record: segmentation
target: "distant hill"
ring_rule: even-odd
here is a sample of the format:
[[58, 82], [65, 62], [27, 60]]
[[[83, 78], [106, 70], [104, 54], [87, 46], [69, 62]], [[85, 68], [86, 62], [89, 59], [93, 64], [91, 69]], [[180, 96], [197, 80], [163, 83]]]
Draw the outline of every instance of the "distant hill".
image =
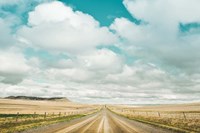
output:
[[65, 97], [53, 97], [49, 98], [39, 97], [25, 96], [8, 96], [10, 97], [5, 97], [5, 99], [14, 99], [29, 100], [41, 100], [56, 101], [65, 101], [70, 102], [70, 100], [69, 100]]

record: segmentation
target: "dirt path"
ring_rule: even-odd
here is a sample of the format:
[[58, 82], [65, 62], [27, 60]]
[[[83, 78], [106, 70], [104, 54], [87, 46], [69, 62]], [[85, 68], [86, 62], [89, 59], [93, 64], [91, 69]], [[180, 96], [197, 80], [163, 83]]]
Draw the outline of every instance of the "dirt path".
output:
[[[50, 126], [40, 128], [31, 132], [38, 133], [43, 133], [45, 130], [45, 133], [176, 133], [169, 130], [160, 128], [150, 125], [131, 120], [125, 118], [117, 115], [111, 112], [106, 109], [103, 109], [102, 111], [96, 114], [92, 115], [76, 120], [69, 122], [61, 123]], [[32, 133], [30, 132], [25, 132], [28, 133]]]

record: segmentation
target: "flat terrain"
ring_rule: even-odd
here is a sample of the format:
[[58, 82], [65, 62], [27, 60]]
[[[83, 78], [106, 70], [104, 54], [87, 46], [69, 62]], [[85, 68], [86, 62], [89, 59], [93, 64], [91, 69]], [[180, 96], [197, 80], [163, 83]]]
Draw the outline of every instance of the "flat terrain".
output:
[[[155, 126], [155, 124], [146, 124], [134, 120], [142, 120], [146, 121], [165, 125], [196, 132], [200, 131], [199, 126], [199, 119], [200, 103], [187, 104], [171, 105], [148, 106], [140, 107], [136, 107], [125, 105], [106, 105], [106, 108], [101, 105], [82, 104], [71, 102], [65, 99], [53, 100], [44, 100], [10, 99], [0, 99], [0, 113], [2, 116], [0, 123], [2, 129], [10, 131], [12, 127], [12, 131], [16, 131], [17, 128], [20, 131], [25, 131], [25, 133], [80, 133], [174, 133], [174, 131]], [[27, 114], [27, 116], [18, 117], [17, 112], [20, 114]], [[5, 117], [10, 114], [15, 116]], [[114, 112], [109, 111], [107, 108], [108, 108]], [[28, 117], [31, 113], [33, 116]], [[116, 114], [118, 114], [125, 116], [123, 117]], [[8, 124], [13, 126], [5, 126]], [[37, 113], [36, 117], [34, 113]], [[128, 118], [133, 120], [126, 119]], [[25, 129], [21, 130], [20, 128]], [[101, 110], [97, 112], [97, 110]]]
[[99, 112], [95, 114], [76, 120], [69, 122], [65, 123], [61, 123], [54, 125], [46, 127], [44, 127], [29, 131], [23, 133], [44, 133], [42, 132], [49, 133], [175, 133], [169, 130], [160, 128], [150, 125], [131, 120], [128, 119], [117, 115], [104, 108]]
[[44, 114], [44, 112], [49, 113], [57, 113], [61, 112], [62, 113], [66, 112], [85, 111], [89, 110], [97, 106], [95, 105], [80, 104], [64, 100], [47, 101], [43, 100], [28, 100], [10, 99], [0, 99], [0, 114], [15, 114], [18, 112], [21, 114], [32, 114], [35, 112], [38, 114]]
[[181, 132], [192, 132], [196, 133], [196, 132], [200, 133], [200, 104], [198, 103], [192, 103], [190, 104], [184, 104], [164, 105], [158, 105], [150, 106], [136, 107], [125, 105], [109, 105], [108, 108], [114, 112], [128, 118], [145, 122], [161, 126], [169, 126], [166, 128], [177, 129]]
[[110, 105], [110, 106], [119, 108], [128, 109], [132, 109], [138, 111], [200, 111], [200, 103], [189, 103], [187, 104], [173, 104], [159, 105], [143, 106], [138, 106], [138, 107], [127, 105]]

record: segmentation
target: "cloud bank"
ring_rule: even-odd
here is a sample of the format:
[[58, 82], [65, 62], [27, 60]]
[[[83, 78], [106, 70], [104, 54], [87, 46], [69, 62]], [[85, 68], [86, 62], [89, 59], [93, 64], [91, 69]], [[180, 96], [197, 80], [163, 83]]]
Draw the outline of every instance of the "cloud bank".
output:
[[[26, 11], [27, 15], [26, 21], [22, 20], [19, 14], [13, 13], [0, 9], [0, 14], [2, 11], [4, 15], [0, 19], [0, 63], [0, 88], [2, 92], [0, 96], [17, 95], [44, 96], [48, 97], [53, 96], [65, 96], [75, 101], [81, 102], [102, 103], [148, 104], [171, 103], [178, 103], [199, 101], [199, 95], [200, 71], [199, 67], [200, 63], [199, 45], [200, 41], [198, 24], [200, 23], [200, 18], [198, 5], [200, 4], [198, 0], [193, 0], [189, 1], [185, 0], [169, 0], [165, 1], [157, 0], [150, 1], [146, 0], [123, 0], [123, 4], [132, 16], [141, 22], [136, 23], [124, 17], [116, 18], [110, 26], [103, 26], [91, 15], [75, 9], [59, 1], [48, 1], [42, 0], [28, 10], [21, 7], [22, 12]], [[0, 6], [9, 6], [13, 2], [17, 5], [17, 1], [16, 1], [1, 2]]]

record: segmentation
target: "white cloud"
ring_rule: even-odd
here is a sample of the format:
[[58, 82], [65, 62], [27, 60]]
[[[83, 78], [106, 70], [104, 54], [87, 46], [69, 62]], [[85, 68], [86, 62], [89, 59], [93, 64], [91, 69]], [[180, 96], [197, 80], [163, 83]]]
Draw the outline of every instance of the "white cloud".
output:
[[[200, 16], [199, 14], [200, 10], [199, 6], [200, 2], [199, 0], [190, 0], [192, 1], [184, 0], [168, 0], [164, 1], [160, 0], [155, 0], [151, 1], [147, 0], [124, 0], [123, 2], [128, 11], [135, 17], [138, 19], [142, 19], [142, 20], [147, 22], [151, 27], [150, 32], [155, 34], [155, 37], [159, 38], [161, 37], [162, 39], [175, 41], [176, 37], [178, 36], [180, 31], [179, 28], [179, 24], [182, 23], [200, 22]], [[159, 37], [156, 36], [159, 35]]]
[[[124, 4], [129, 11], [132, 15], [143, 20], [147, 22], [147, 24], [142, 23], [138, 25], [124, 18], [116, 18], [110, 28], [114, 30], [122, 39], [126, 40], [126, 42], [121, 44], [121, 48], [131, 55], [136, 56], [142, 58], [147, 61], [152, 62], [158, 62], [164, 66], [172, 71], [181, 71], [184, 73], [193, 73], [199, 72], [199, 67], [198, 67], [200, 63], [198, 59], [200, 55], [198, 51], [200, 42], [198, 33], [194, 34], [180, 34], [179, 23], [181, 22], [185, 23], [190, 22], [200, 22], [200, 16], [198, 13], [199, 8], [195, 5], [198, 5], [199, 1], [195, 0], [182, 2], [178, 0], [176, 1], [171, 0], [165, 1], [156, 0], [152, 1], [144, 0], [124, 0]], [[191, 4], [193, 6], [187, 6]], [[124, 44], [130, 44], [125, 46]], [[177, 3], [180, 2], [181, 4]], [[189, 53], [191, 54], [184, 54]]]
[[[12, 32], [9, 26], [13, 26], [13, 18], [0, 19], [0, 34], [4, 37], [0, 39], [0, 43], [4, 45], [0, 51], [0, 88], [2, 92], [0, 96], [17, 95], [44, 96], [65, 96], [80, 102], [123, 103], [163, 103], [178, 102], [199, 100], [199, 80], [200, 76], [199, 61], [199, 34], [187, 35], [179, 34], [178, 23], [183, 22], [199, 21], [199, 15], [193, 12], [200, 10], [196, 7], [198, 1], [192, 0], [191, 7], [186, 7], [188, 1], [183, 1], [182, 4], [177, 4], [180, 0], [174, 1], [170, 0], [166, 1], [161, 1], [155, 0], [150, 2], [146, 0], [124, 0], [124, 4], [132, 15], [147, 22], [138, 25], [125, 18], [116, 18], [110, 27], [101, 27], [99, 23], [91, 16], [80, 11], [75, 11], [70, 7], [58, 1], [45, 3], [38, 5], [28, 14], [28, 24], [19, 27], [17, 33]], [[96, 46], [111, 44], [120, 47], [120, 52], [116, 53], [106, 48], [97, 50]], [[25, 59], [22, 51], [27, 47], [35, 48], [37, 52], [30, 53]], [[27, 2], [19, 9], [24, 9], [29, 2]], [[13, 38], [13, 36], [18, 36], [18, 42]], [[43, 53], [48, 53], [52, 56], [48, 56]], [[132, 59], [134, 62], [127, 62]], [[11, 0], [6, 2], [11, 4]], [[41, 0], [42, 3], [47, 0]], [[17, 49], [21, 51], [15, 51]]]
[[[159, 102], [165, 102], [171, 99], [177, 102], [180, 101], [187, 101], [183, 99], [187, 97], [192, 101], [198, 99], [196, 94], [193, 98], [192, 93], [199, 91], [195, 88], [199, 81], [194, 80], [194, 75], [199, 74], [199, 61], [200, 55], [198, 51], [199, 47], [199, 34], [190, 34], [184, 35], [180, 34], [179, 23], [198, 22], [200, 21], [198, 12], [199, 8], [197, 8], [199, 1], [179, 1], [162, 1], [156, 0], [152, 1], [144, 0], [124, 0], [124, 4], [131, 14], [138, 19], [148, 22], [146, 23], [136, 24], [125, 18], [116, 18], [110, 28], [115, 31], [118, 36], [123, 40], [119, 46], [123, 50], [134, 58], [140, 59], [139, 64], [136, 60], [130, 67], [125, 65], [123, 71], [117, 74], [108, 74], [104, 80], [107, 84], [111, 83], [125, 86], [128, 85], [133, 90], [129, 89], [126, 91], [132, 94], [132, 101], [139, 102], [140, 100], [149, 99], [153, 100], [158, 99]], [[123, 92], [127, 90], [123, 86]], [[194, 6], [189, 6], [188, 8], [189, 3]], [[121, 93], [123, 95], [122, 90]]]
[[[108, 74], [105, 80], [108, 83], [114, 83], [124, 85], [129, 85], [138, 88], [142, 88], [140, 87], [146, 85], [145, 89], [151, 89], [152, 86], [159, 86], [158, 89], [160, 86], [158, 85], [162, 84], [161, 85], [165, 84], [165, 80], [169, 77], [168, 76], [165, 72], [166, 71], [160, 70], [160, 69], [156, 67], [152, 67], [151, 65], [145, 64], [138, 61], [131, 66], [124, 65], [123, 70], [121, 73], [113, 74]], [[153, 90], [156, 88], [152, 88]]]
[[94, 71], [102, 71], [107, 73], [116, 72], [120, 71], [122, 66], [122, 61], [119, 56], [115, 53], [109, 50], [105, 49], [100, 49], [102, 50], [97, 50], [90, 52], [92, 53], [88, 53], [85, 55], [83, 55], [79, 57], [80, 62], [82, 62], [84, 67], [87, 69]]
[[60, 2], [56, 1], [56, 2], [41, 4], [35, 8], [35, 10], [29, 13], [29, 27], [25, 26], [18, 31], [19, 35], [30, 41], [32, 45], [53, 50], [57, 50], [70, 52], [74, 52], [78, 53], [83, 52], [86, 50], [92, 49], [99, 45], [103, 45], [112, 44], [118, 39], [113, 33], [111, 33], [107, 27], [100, 27], [99, 23], [92, 16], [83, 13], [79, 11], [74, 11], [69, 7]]
[[13, 53], [13, 51], [9, 52], [10, 51], [0, 51], [0, 63], [1, 61], [0, 70], [0, 76], [4, 78], [0, 81], [6, 83], [15, 84], [21, 82], [23, 79], [27, 74], [30, 69], [30, 67], [26, 64], [26, 60], [23, 56], [22, 54], [18, 53]]
[[[77, 16], [74, 12], [71, 7], [65, 6], [63, 3], [59, 2], [53, 2], [51, 3], [47, 3], [37, 6], [34, 11], [30, 12], [29, 15], [28, 21], [30, 26], [34, 26], [39, 25], [43, 23], [55, 23], [64, 21], [65, 19], [69, 19], [69, 21], [71, 20], [69, 18], [73, 17], [78, 19], [82, 21], [84, 20], [80, 19], [82, 17]], [[76, 23], [71, 22], [70, 24], [74, 25], [75, 24], [78, 22], [74, 21], [76, 19], [72, 19], [71, 21], [73, 21]], [[91, 19], [93, 18], [89, 18], [90, 16], [88, 15], [88, 18]]]
[[168, 0], [164, 1], [160, 0], [155, 0], [151, 1], [147, 0], [124, 0], [123, 2], [126, 8], [129, 10], [132, 15], [140, 19], [142, 19], [151, 23], [155, 23], [159, 24], [163, 23], [168, 24], [183, 22], [187, 23], [190, 22], [199, 22], [200, 20], [200, 16], [199, 14], [200, 10], [198, 4], [199, 6], [200, 2], [199, 0], [189, 0], [191, 1], [185, 0]]
[[80, 68], [72, 68], [64, 69], [60, 69], [50, 68], [52, 69], [48, 69], [45, 73], [45, 74], [47, 77], [50, 76], [52, 76], [48, 78], [55, 80], [58, 80], [66, 82], [70, 81], [75, 82], [80, 82], [91, 81], [93, 79], [94, 75], [94, 73]]
[[116, 18], [112, 24], [111, 23], [110, 29], [114, 30], [114, 32], [115, 30], [117, 35], [118, 33], [118, 36], [122, 38], [127, 40], [130, 44], [130, 42], [132, 43], [134, 42], [137, 46], [137, 43], [140, 43], [144, 41], [145, 40], [150, 40], [152, 36], [149, 31], [150, 30], [150, 26], [146, 25], [137, 25], [125, 18]]
[[54, 79], [64, 81], [82, 82], [88, 82], [86, 83], [93, 82], [101, 82], [102, 78], [103, 78], [109, 73], [117, 73], [121, 71], [123, 65], [121, 59], [118, 55], [111, 51], [106, 49], [98, 49], [100, 50], [95, 50], [90, 52], [83, 55], [78, 56], [75, 60], [69, 59], [63, 59], [59, 61], [56, 65], [48, 65], [45, 72], [46, 77], [52, 77], [49, 79]]
[[1, 56], [0, 57], [1, 66], [0, 67], [0, 71], [3, 72], [10, 74], [14, 73], [15, 74], [26, 73], [29, 69], [29, 67], [27, 66], [25, 58], [22, 56], [24, 55], [12, 53], [10, 52], [6, 52], [0, 51]]

